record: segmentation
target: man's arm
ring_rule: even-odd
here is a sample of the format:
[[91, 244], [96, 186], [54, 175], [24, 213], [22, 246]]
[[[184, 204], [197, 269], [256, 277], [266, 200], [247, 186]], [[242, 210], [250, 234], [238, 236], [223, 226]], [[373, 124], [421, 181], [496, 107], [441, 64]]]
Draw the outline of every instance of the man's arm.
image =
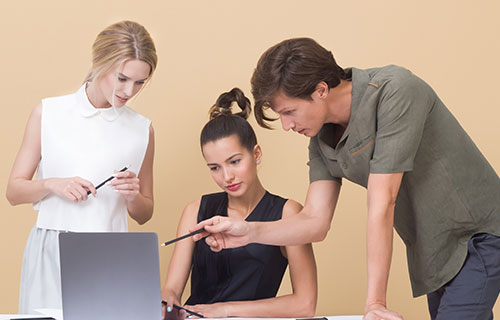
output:
[[386, 309], [386, 300], [387, 284], [392, 256], [393, 242], [393, 233], [394, 213], [395, 203], [402, 179], [403, 173], [395, 173], [391, 174], [370, 174], [368, 182], [368, 190], [367, 201], [368, 209], [367, 234], [366, 238], [367, 244], [367, 259], [368, 287], [365, 310], [365, 319], [378, 319], [381, 317], [385, 319], [402, 319], [401, 315]]
[[300, 213], [285, 219], [271, 222], [247, 222], [241, 219], [217, 216], [201, 222], [189, 231], [194, 231], [205, 227], [206, 232], [194, 236], [193, 240], [197, 241], [204, 237], [212, 250], [219, 251], [223, 249], [243, 246], [249, 243], [257, 243], [282, 246], [303, 244], [321, 241], [325, 238], [328, 232], [337, 202], [341, 185], [338, 181], [331, 180], [321, 180], [310, 183], [304, 207]]

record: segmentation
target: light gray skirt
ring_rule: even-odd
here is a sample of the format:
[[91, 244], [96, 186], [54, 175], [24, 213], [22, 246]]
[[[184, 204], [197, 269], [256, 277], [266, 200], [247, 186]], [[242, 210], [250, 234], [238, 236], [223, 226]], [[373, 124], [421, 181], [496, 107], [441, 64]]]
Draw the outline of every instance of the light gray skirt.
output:
[[19, 313], [24, 314], [33, 314], [35, 309], [44, 308], [53, 308], [62, 309], [61, 288], [60, 271], [59, 248], [58, 234], [62, 231], [42, 229], [34, 226], [30, 233], [24, 253], [21, 276], [19, 307]]

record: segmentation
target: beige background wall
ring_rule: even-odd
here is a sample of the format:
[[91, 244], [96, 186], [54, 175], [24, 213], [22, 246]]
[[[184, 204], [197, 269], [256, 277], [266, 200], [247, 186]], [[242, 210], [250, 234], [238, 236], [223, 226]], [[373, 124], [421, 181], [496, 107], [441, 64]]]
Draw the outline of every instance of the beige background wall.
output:
[[[3, 196], [9, 173], [22, 138], [25, 124], [31, 109], [44, 97], [70, 93], [78, 88], [89, 67], [91, 45], [98, 32], [111, 23], [125, 19], [137, 20], [147, 27], [156, 42], [160, 60], [153, 81], [132, 104], [135, 109], [152, 119], [156, 130], [155, 185], [156, 204], [154, 218], [144, 226], [131, 225], [131, 231], [155, 231], [163, 241], [173, 237], [180, 212], [186, 203], [203, 193], [218, 191], [216, 185], [212, 182], [199, 150], [198, 140], [200, 129], [207, 119], [207, 110], [221, 92], [237, 86], [249, 93], [249, 79], [261, 52], [286, 37], [311, 36], [333, 51], [340, 66], [366, 67], [396, 64], [408, 67], [432, 85], [469, 133], [496, 169], [500, 171], [500, 152], [498, 148], [500, 105], [497, 77], [500, 72], [499, 17], [500, 5], [498, 1], [403, 1], [397, 0], [381, 1], [229, 1], [150, 1], [100, 1], [61, 1], [2, 1], [0, 5], [1, 76], [0, 85], [2, 102], [1, 113], [0, 201], [1, 223], [0, 246], [0, 313], [14, 313], [17, 309], [18, 286], [23, 249], [30, 229], [37, 218], [30, 205], [11, 207]], [[365, 190], [345, 181], [331, 231], [326, 240], [315, 245], [320, 281], [317, 314], [358, 314], [363, 312], [365, 293]], [[280, 130], [266, 131], [255, 126], [265, 156], [259, 173], [268, 190], [303, 202], [307, 187], [306, 138]], [[388, 298], [390, 307], [402, 313], [406, 319], [427, 319], [425, 298], [411, 298], [403, 245], [396, 235]], [[161, 271], [165, 274], [172, 248], [161, 248]], [[281, 291], [287, 291], [290, 287], [287, 279]]]

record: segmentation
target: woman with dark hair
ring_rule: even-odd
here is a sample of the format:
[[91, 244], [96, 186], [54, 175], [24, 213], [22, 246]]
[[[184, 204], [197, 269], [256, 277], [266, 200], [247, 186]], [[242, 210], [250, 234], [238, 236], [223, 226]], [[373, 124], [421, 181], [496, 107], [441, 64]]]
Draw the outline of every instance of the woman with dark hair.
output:
[[[215, 217], [198, 225], [190, 231], [203, 227], [212, 234], [205, 241], [216, 251], [250, 243], [292, 245], [323, 240], [328, 232], [344, 178], [367, 188], [367, 267], [368, 277], [365, 319], [403, 319], [400, 315], [386, 308], [387, 283], [392, 255], [393, 225], [406, 244], [409, 272], [414, 296], [427, 294], [431, 319], [493, 319], [492, 310], [500, 289], [500, 178], [458, 122], [430, 86], [406, 69], [396, 66], [367, 69], [350, 68], [345, 70], [338, 66], [330, 52], [310, 38], [287, 39], [270, 48], [261, 56], [252, 78], [252, 90], [255, 100], [255, 114], [259, 124], [268, 127], [264, 109], [270, 108], [279, 115], [284, 130], [292, 130], [310, 138], [309, 151], [310, 184], [304, 207], [300, 214], [278, 221], [266, 223], [249, 223], [237, 218]], [[206, 232], [195, 236], [195, 241], [207, 236]]]
[[[191, 270], [191, 295], [186, 303], [188, 309], [208, 317], [214, 318], [235, 316], [242, 317], [283, 317], [312, 316], [315, 312], [317, 289], [315, 261], [311, 244], [284, 247], [256, 244], [250, 244], [243, 247], [216, 253], [203, 241], [197, 243], [189, 239], [177, 243], [170, 261], [167, 277], [163, 290], [163, 299], [167, 301], [166, 312], [172, 312], [173, 305], [179, 303]], [[188, 232], [189, 228], [206, 219], [219, 215], [252, 221], [274, 221], [297, 214], [303, 208], [299, 203], [269, 193], [262, 185], [257, 174], [257, 168], [262, 158], [262, 152], [253, 129], [246, 120], [251, 110], [250, 102], [237, 87], [229, 92], [222, 94], [210, 111], [210, 120], [203, 128], [200, 140], [202, 152], [214, 180], [223, 192], [204, 195], [186, 206], [179, 223], [177, 232], [179, 236]], [[288, 263], [290, 270], [293, 293], [275, 298]], [[235, 101], [242, 111], [236, 114], [232, 114], [231, 107]]]

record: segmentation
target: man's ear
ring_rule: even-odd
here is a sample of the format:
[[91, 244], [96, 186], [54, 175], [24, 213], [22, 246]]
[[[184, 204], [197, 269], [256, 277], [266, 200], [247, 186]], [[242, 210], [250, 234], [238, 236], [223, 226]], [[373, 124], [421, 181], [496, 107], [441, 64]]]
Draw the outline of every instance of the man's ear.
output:
[[329, 88], [326, 82], [322, 81], [316, 85], [316, 86], [315, 90], [312, 95], [311, 98], [315, 99], [314, 98], [313, 96], [316, 95], [316, 97], [320, 99], [324, 99], [327, 97], [329, 90]]

